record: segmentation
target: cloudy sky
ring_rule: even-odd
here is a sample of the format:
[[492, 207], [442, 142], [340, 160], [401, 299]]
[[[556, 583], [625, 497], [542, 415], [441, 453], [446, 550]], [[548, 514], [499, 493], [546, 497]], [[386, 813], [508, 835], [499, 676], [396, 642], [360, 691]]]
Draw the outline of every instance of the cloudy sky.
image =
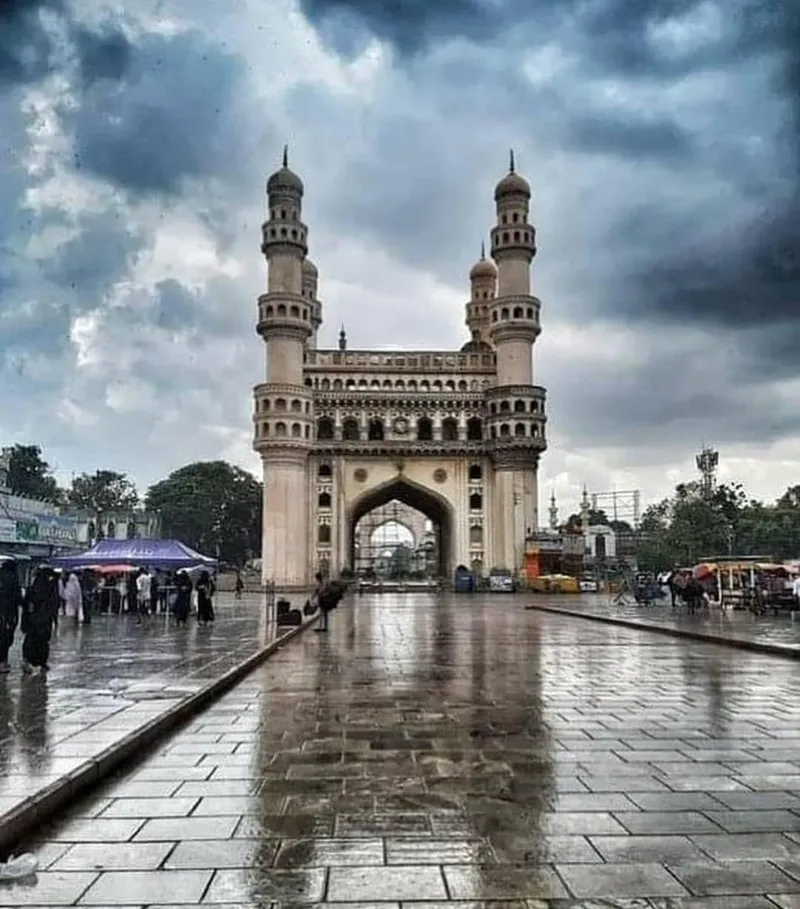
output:
[[649, 501], [693, 473], [693, 455], [704, 441], [721, 449], [724, 476], [742, 480], [756, 496], [774, 497], [800, 477], [800, 14], [791, 0], [405, 0], [129, 0], [1, 0], [0, 25], [0, 440], [41, 443], [65, 483], [72, 472], [109, 467], [129, 472], [143, 487], [191, 459], [224, 457], [257, 469], [250, 447], [251, 387], [264, 375], [263, 346], [254, 333], [255, 298], [266, 286], [258, 235], [265, 210], [264, 183], [288, 141], [292, 166], [306, 181], [305, 214], [324, 307], [321, 346], [332, 346], [343, 321], [352, 347], [445, 347], [463, 344], [467, 275], [493, 222], [493, 185], [505, 172], [510, 146], [533, 189], [532, 211], [539, 235], [533, 290], [543, 301], [543, 332], [535, 351], [536, 381], [549, 387], [549, 449], [542, 464], [542, 500], [554, 488], [565, 508], [574, 504], [584, 481], [593, 490], [640, 488]]

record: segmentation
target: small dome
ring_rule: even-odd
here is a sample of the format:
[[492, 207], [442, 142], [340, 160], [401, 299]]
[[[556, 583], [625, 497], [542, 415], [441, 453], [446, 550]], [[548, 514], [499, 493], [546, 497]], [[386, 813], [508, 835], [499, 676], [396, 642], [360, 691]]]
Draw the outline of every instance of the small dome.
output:
[[482, 257], [472, 268], [469, 276], [471, 281], [483, 278], [491, 278], [496, 279], [497, 275], [497, 268], [492, 260]]
[[531, 197], [531, 189], [529, 183], [522, 177], [512, 170], [497, 185], [495, 191], [495, 201], [511, 195], [524, 195], [529, 198]]
[[318, 270], [315, 264], [309, 259], [305, 258], [302, 264], [302, 273], [306, 276], [317, 278], [318, 276]]
[[472, 339], [463, 345], [460, 352], [470, 353], [491, 352], [493, 347], [485, 341], [481, 340]]
[[267, 193], [270, 194], [287, 190], [296, 194], [302, 195], [304, 191], [304, 187], [300, 178], [292, 171], [288, 167], [284, 166], [278, 171], [271, 175], [267, 183]]

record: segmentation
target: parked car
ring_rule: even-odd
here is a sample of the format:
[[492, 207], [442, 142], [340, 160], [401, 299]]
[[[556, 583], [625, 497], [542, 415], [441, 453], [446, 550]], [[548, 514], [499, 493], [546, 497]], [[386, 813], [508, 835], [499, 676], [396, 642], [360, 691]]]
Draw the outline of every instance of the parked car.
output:
[[590, 577], [585, 577], [580, 580], [580, 591], [583, 593], [599, 593], [599, 585], [598, 581]]
[[506, 569], [500, 569], [496, 568], [489, 571], [488, 586], [490, 592], [502, 592], [513, 593], [516, 589], [516, 584], [513, 575]]

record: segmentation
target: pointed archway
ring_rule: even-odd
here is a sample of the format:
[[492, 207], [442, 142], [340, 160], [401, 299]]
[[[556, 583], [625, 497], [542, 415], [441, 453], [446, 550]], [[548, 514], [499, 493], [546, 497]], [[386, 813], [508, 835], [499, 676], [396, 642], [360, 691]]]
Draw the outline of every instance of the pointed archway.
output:
[[359, 520], [373, 510], [394, 500], [402, 502], [425, 515], [434, 525], [437, 541], [438, 562], [438, 576], [445, 578], [452, 574], [453, 519], [451, 506], [445, 498], [429, 489], [403, 476], [398, 476], [363, 493], [351, 505], [348, 511], [348, 563], [351, 567], [355, 565], [355, 553], [356, 531]]

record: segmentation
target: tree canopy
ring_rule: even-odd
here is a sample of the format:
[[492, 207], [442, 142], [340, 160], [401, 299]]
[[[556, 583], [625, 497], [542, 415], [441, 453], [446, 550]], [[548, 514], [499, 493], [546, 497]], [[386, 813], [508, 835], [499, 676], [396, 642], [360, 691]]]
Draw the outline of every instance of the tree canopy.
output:
[[223, 461], [193, 463], [177, 470], [148, 490], [146, 498], [146, 509], [161, 513], [162, 531], [165, 536], [180, 540], [203, 554], [217, 557], [225, 562], [240, 565], [261, 551], [262, 486], [250, 473]]
[[41, 448], [37, 445], [24, 445], [18, 444], [11, 447], [9, 470], [7, 483], [10, 490], [17, 494], [48, 502], [60, 502], [61, 494], [49, 464], [44, 460]]
[[92, 474], [85, 473], [73, 479], [71, 488], [67, 494], [68, 501], [71, 506], [87, 513], [93, 517], [101, 517], [110, 513], [130, 511], [137, 507], [139, 500], [134, 484], [126, 475], [108, 470], [99, 470]]
[[748, 498], [740, 483], [720, 484], [707, 493], [698, 481], [677, 485], [674, 495], [648, 507], [643, 514], [639, 530], [638, 562], [641, 568], [662, 569], [676, 565], [689, 566], [706, 557], [736, 555], [765, 555], [780, 561], [800, 557], [800, 485], [790, 487], [774, 504], [767, 504]]

